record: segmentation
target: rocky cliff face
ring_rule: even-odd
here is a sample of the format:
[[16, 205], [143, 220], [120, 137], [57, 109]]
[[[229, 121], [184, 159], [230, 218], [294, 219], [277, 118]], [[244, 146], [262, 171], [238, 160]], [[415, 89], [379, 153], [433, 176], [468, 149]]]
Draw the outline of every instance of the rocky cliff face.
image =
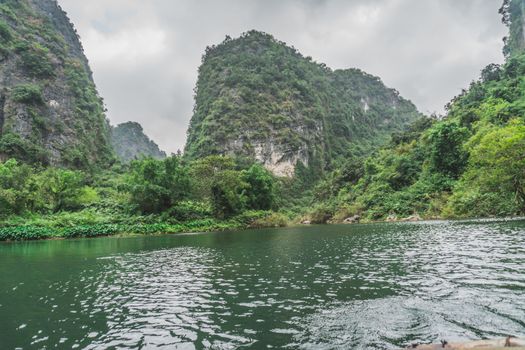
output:
[[1, 0], [0, 5], [0, 159], [15, 157], [26, 162], [68, 166], [82, 168], [110, 163], [114, 157], [110, 142], [110, 127], [105, 117], [103, 103], [97, 92], [88, 63], [75, 30], [65, 13], [54, 0]]
[[158, 159], [162, 159], [166, 157], [166, 153], [160, 150], [157, 144], [151, 140], [144, 134], [142, 126], [140, 124], [133, 122], [127, 122], [112, 128], [112, 144], [118, 157], [124, 162], [129, 162], [135, 159], [139, 159], [143, 157], [152, 157]]
[[278, 176], [293, 176], [298, 164], [320, 172], [341, 158], [363, 153], [383, 143], [392, 132], [400, 130], [420, 116], [414, 105], [401, 97], [395, 90], [387, 88], [379, 79], [356, 69], [333, 71], [324, 65], [316, 63], [285, 44], [264, 33], [252, 31], [237, 39], [228, 38], [218, 46], [207, 48], [199, 73], [195, 101], [195, 111], [190, 123], [185, 153], [190, 159], [213, 154], [226, 154], [257, 159]]

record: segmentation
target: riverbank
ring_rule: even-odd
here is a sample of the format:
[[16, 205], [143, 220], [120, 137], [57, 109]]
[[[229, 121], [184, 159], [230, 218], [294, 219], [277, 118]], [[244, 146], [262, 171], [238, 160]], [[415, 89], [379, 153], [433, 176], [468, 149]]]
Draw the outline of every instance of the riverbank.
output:
[[275, 227], [283, 227], [288, 225], [290, 221], [283, 214], [267, 211], [253, 211], [225, 220], [210, 218], [191, 220], [184, 222], [163, 221], [162, 217], [153, 216], [119, 217], [114, 221], [110, 221], [103, 216], [79, 215], [72, 215], [65, 213], [45, 217], [41, 216], [33, 217], [15, 217], [5, 220], [0, 226], [0, 241], [18, 241], [77, 238], [90, 238], [120, 235], [135, 235], [139, 234], [146, 235], [203, 232], [219, 232], [229, 230], [236, 230], [252, 228]]
[[[180, 222], [163, 221], [162, 217], [150, 216], [131, 216], [124, 219], [120, 217], [117, 222], [103, 221], [108, 220], [105, 216], [75, 215], [65, 213], [48, 216], [24, 217], [12, 217], [0, 223], [0, 241], [23, 241], [57, 239], [90, 238], [124, 235], [153, 235], [203, 232], [223, 232], [221, 231], [294, 226], [357, 224], [394, 223], [455, 220], [451, 218], [422, 218], [418, 216], [412, 216], [406, 219], [393, 220], [390, 216], [383, 220], [360, 220], [355, 217], [348, 220], [319, 223], [311, 222], [302, 218], [291, 218], [281, 213], [266, 211], [253, 211], [225, 220], [210, 218]], [[494, 218], [462, 218], [461, 220], [491, 221], [508, 220], [524, 220], [523, 216]]]

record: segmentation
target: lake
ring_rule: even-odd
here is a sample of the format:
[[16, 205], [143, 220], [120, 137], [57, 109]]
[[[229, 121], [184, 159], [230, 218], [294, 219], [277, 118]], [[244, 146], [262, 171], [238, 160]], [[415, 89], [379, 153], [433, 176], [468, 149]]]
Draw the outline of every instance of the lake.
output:
[[315, 226], [216, 233], [11, 243], [0, 243], [0, 349], [120, 349], [248, 349], [395, 349], [414, 343], [501, 337], [508, 335], [525, 336], [525, 221], [482, 221], [400, 223], [356, 225]]

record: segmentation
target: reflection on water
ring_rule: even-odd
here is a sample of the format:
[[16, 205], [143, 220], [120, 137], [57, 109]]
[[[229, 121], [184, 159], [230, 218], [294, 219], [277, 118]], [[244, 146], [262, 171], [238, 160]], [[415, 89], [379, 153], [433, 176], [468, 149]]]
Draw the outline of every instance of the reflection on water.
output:
[[393, 349], [415, 342], [430, 342], [525, 334], [525, 221], [496, 222], [446, 222], [308, 227], [211, 234], [0, 244], [0, 342], [3, 348], [70, 348], [93, 349], [117, 348], [216, 349], [256, 348], [345, 349]]

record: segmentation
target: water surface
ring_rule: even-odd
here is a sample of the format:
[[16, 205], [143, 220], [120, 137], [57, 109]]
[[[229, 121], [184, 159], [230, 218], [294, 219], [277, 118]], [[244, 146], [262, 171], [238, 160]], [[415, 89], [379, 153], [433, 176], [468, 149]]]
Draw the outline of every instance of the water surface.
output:
[[412, 343], [499, 337], [508, 335], [525, 336], [525, 221], [472, 221], [334, 226], [319, 226], [220, 233], [17, 243], [0, 243], [0, 349], [158, 349], [227, 349], [250, 348], [329, 349], [395, 349]]

